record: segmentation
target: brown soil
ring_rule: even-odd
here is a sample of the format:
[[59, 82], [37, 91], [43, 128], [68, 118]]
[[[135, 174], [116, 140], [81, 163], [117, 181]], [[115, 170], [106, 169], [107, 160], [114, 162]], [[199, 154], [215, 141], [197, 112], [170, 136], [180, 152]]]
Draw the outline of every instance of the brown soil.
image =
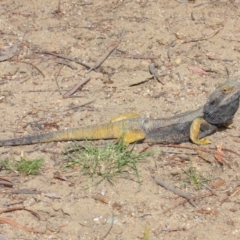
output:
[[[239, 79], [240, 45], [240, 0], [198, 1], [170, 1], [166, 0], [132, 1], [72, 1], [0, 0], [0, 45], [1, 51], [19, 43], [18, 50], [13, 58], [0, 62], [0, 86], [1, 140], [14, 137], [108, 122], [111, 118], [125, 112], [138, 112], [141, 116], [157, 118], [195, 109], [204, 103], [208, 94], [220, 83], [224, 82], [227, 78]], [[87, 190], [82, 189], [90, 180], [77, 169], [67, 169], [63, 167], [64, 160], [63, 151], [70, 143], [57, 143], [1, 148], [1, 160], [19, 160], [20, 156], [30, 159], [42, 157], [45, 163], [41, 176], [25, 176], [1, 169], [0, 177], [8, 179], [14, 183], [13, 189], [1, 186], [1, 208], [16, 207], [25, 207], [38, 213], [42, 220], [25, 211], [2, 213], [0, 217], [14, 220], [20, 224], [31, 228], [38, 229], [40, 233], [28, 232], [6, 224], [0, 224], [1, 239], [123, 239], [143, 239], [145, 227], [150, 226], [150, 239], [240, 239], [240, 202], [238, 190], [240, 175], [239, 156], [224, 150], [224, 159], [231, 166], [218, 164], [212, 153], [194, 152], [191, 143], [180, 144], [189, 148], [172, 148], [155, 145], [148, 148], [155, 154], [138, 164], [141, 183], [122, 178], [115, 180], [113, 186], [108, 181]], [[87, 69], [78, 64], [38, 52], [47, 51], [78, 59], [91, 66], [117, 42], [123, 29], [126, 33], [120, 45], [98, 69], [87, 74], [92, 79], [69, 99], [61, 96], [83, 79]], [[224, 149], [239, 150], [239, 128], [240, 112], [234, 118], [234, 127], [210, 136], [212, 144], [202, 148], [207, 149], [223, 145]], [[161, 177], [194, 196], [209, 193], [212, 187], [215, 195], [196, 200], [196, 208], [187, 203], [172, 208], [183, 200], [156, 184], [152, 179], [152, 175]], [[187, 178], [185, 173], [191, 166], [210, 181], [202, 185], [202, 189], [197, 191], [195, 187], [183, 180]], [[151, 77], [148, 68], [151, 62], [155, 63], [164, 85]], [[14, 194], [10, 191], [20, 189], [37, 189], [43, 194]], [[145, 144], [138, 144], [134, 151], [139, 152], [149, 146]], [[106, 198], [106, 203], [94, 199], [95, 194], [99, 194]], [[206, 74], [190, 71], [191, 67], [204, 70]], [[68, 180], [66, 181], [54, 177], [57, 172]], [[223, 180], [219, 186], [210, 185], [217, 182]], [[201, 159], [206, 158], [210, 163]]]

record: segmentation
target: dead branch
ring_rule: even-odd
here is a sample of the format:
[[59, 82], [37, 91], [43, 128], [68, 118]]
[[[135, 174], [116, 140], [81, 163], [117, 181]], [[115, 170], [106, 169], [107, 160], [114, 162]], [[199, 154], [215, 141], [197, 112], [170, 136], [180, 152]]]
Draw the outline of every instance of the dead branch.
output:
[[160, 76], [157, 71], [155, 67], [155, 65], [156, 64], [152, 63], [149, 65], [149, 69], [150, 73], [154, 76], [154, 79], [155, 77], [158, 81], [159, 82], [163, 85], [165, 84], [161, 81]]
[[[19, 228], [25, 231], [38, 233], [42, 233], [42, 231], [37, 230], [39, 229], [35, 229], [25, 226], [24, 226], [18, 223], [14, 220], [8, 219], [9, 218], [4, 218], [0, 217], [0, 223], [5, 223], [11, 225], [11, 226]], [[34, 215], [34, 216], [38, 218], [38, 220], [41, 220], [41, 218], [39, 214], [31, 210], [27, 209], [23, 207], [12, 207], [14, 208], [9, 208], [0, 210], [0, 214], [8, 212], [10, 212], [18, 210], [24, 210], [29, 212]]]
[[[214, 148], [207, 148], [193, 147], [183, 146], [175, 144], [167, 144], [169, 145], [161, 144], [157, 144], [160, 146], [165, 147], [180, 148], [185, 149], [189, 149], [193, 150], [200, 151], [212, 154], [215, 154], [216, 149]], [[232, 153], [238, 156], [240, 156], [240, 153], [234, 151], [230, 149], [224, 148], [222, 148], [222, 150]], [[148, 149], [144, 149], [145, 152]]]
[[73, 107], [63, 110], [63, 112], [64, 112], [77, 109], [92, 103], [95, 102], [95, 98], [94, 100], [89, 101], [78, 106]]
[[66, 59], [66, 60], [74, 62], [83, 66], [88, 69], [89, 69], [92, 67], [82, 62], [75, 58], [66, 57], [66, 56], [50, 52], [46, 51], [38, 52], [38, 51], [34, 53], [41, 54], [46, 54], [58, 57], [59, 58]]
[[[183, 200], [178, 203], [177, 203], [164, 211], [163, 213], [166, 213], [179, 206], [184, 204], [189, 200], [185, 199]], [[194, 200], [195, 200], [203, 198], [214, 195], [214, 192], [210, 192], [197, 196], [195, 196], [191, 199]]]
[[208, 40], [213, 37], [220, 32], [223, 28], [219, 29], [215, 32], [209, 36], [200, 38], [198, 39], [194, 39], [186, 40], [182, 42], [183, 44], [192, 42], [196, 42]]
[[106, 238], [109, 234], [111, 231], [113, 227], [114, 221], [114, 215], [112, 212], [112, 221], [110, 226], [107, 232], [106, 233], [101, 239], [102, 240], [106, 239]]
[[61, 70], [62, 70], [64, 65], [62, 65], [59, 70], [55, 78], [55, 80], [58, 90], [59, 94], [62, 95], [62, 93], [60, 87], [60, 86], [57, 79], [60, 74]]
[[15, 207], [11, 208], [3, 209], [0, 210], [0, 214], [4, 213], [9, 212], [20, 210], [24, 210], [29, 212], [39, 219], [40, 221], [41, 219], [41, 218], [39, 214], [29, 209], [22, 207]]
[[16, 189], [10, 192], [13, 194], [40, 194], [43, 192], [33, 189]]
[[28, 232], [40, 233], [44, 233], [43, 232], [36, 229], [30, 228], [22, 225], [13, 220], [6, 218], [4, 218], [0, 217], [0, 223], [5, 223], [17, 228], [21, 229]]
[[59, 59], [57, 62], [57, 64], [61, 64], [65, 65], [69, 67], [73, 70], [77, 70], [77, 67], [73, 66], [73, 64], [67, 60], [63, 59]]
[[121, 35], [119, 41], [115, 44], [101, 57], [96, 61], [95, 65], [88, 70], [87, 73], [92, 72], [90, 71], [94, 70], [100, 66], [110, 55], [118, 46], [121, 42], [125, 34], [125, 30], [124, 29], [121, 33]]
[[172, 192], [177, 195], [187, 199], [192, 206], [195, 207], [197, 206], [193, 203], [191, 194], [188, 193], [179, 189], [176, 189], [171, 183], [167, 182], [164, 180], [158, 177], [156, 177], [152, 176], [155, 182], [159, 185]]
[[35, 68], [45, 79], [45, 75], [44, 74], [39, 68], [32, 64], [32, 63], [20, 60], [14, 60], [12, 59], [9, 61], [14, 62], [18, 62], [31, 65], [34, 69]]
[[63, 98], [67, 98], [77, 91], [79, 88], [91, 79], [91, 77], [87, 77], [85, 78], [80, 82], [73, 87], [73, 88], [63, 95]]

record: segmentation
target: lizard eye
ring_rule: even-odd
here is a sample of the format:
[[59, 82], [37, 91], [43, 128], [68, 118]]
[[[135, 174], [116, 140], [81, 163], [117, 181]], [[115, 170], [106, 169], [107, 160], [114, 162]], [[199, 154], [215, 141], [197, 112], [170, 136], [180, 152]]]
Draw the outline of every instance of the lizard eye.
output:
[[210, 102], [210, 105], [214, 105], [215, 103], [214, 99], [213, 101]]
[[229, 89], [225, 87], [226, 88], [222, 88], [222, 92], [225, 93], [226, 93], [230, 90]]

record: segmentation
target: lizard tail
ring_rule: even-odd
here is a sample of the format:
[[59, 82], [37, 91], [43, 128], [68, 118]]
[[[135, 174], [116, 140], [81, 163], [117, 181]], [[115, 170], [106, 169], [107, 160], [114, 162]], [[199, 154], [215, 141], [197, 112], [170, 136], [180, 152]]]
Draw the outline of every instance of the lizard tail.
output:
[[28, 136], [19, 138], [11, 139], [0, 141], [0, 146], [9, 146], [26, 145], [38, 143], [43, 143], [60, 141], [83, 140], [87, 140], [87, 139], [91, 140], [100, 139], [110, 139], [119, 138], [122, 136], [122, 132], [121, 128], [118, 123], [108, 123], [106, 124], [93, 126], [89, 127], [72, 129], [65, 130], [47, 133], [42, 134], [33, 136]]

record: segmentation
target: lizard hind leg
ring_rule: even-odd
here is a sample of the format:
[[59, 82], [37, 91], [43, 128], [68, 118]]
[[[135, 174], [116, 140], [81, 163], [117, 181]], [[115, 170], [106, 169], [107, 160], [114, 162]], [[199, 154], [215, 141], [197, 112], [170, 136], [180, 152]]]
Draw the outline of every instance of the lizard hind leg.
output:
[[127, 119], [138, 118], [140, 118], [140, 115], [136, 113], [124, 113], [126, 114], [121, 114], [111, 119], [110, 123], [111, 121], [111, 123]]
[[126, 146], [130, 144], [131, 143], [132, 143], [142, 140], [146, 137], [146, 133], [144, 131], [138, 130], [132, 130], [127, 132], [123, 135], [123, 139], [124, 143]]
[[200, 145], [202, 145], [211, 143], [211, 141], [209, 139], [205, 138], [199, 139], [199, 134], [201, 126], [203, 123], [207, 123], [205, 122], [207, 121], [202, 118], [198, 118], [194, 119], [191, 125], [190, 130], [190, 138], [193, 143]]

